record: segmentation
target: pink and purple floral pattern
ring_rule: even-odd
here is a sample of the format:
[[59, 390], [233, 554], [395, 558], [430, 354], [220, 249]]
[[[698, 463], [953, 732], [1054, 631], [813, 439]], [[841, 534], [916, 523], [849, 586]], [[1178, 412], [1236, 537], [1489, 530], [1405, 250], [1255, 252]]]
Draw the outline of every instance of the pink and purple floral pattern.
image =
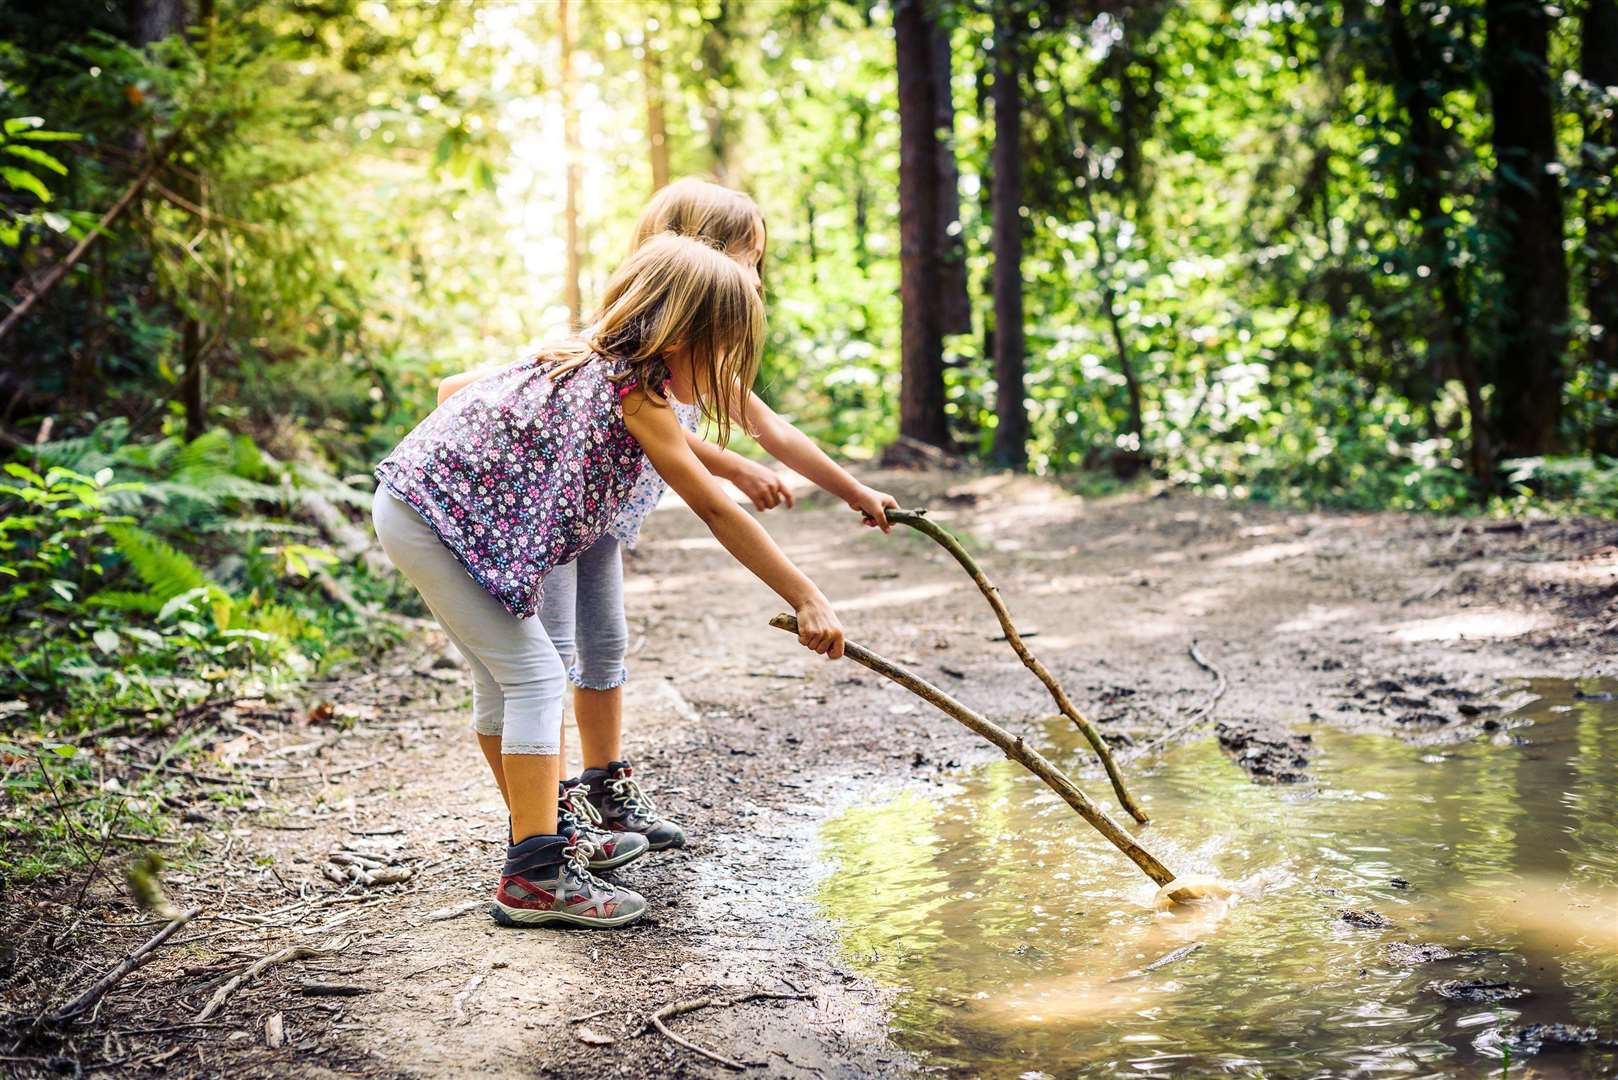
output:
[[597, 357], [554, 383], [544, 362], [529, 359], [465, 387], [428, 416], [374, 470], [379, 481], [422, 516], [471, 576], [518, 618], [532, 617], [539, 608], [544, 574], [574, 559], [608, 530], [644, 472], [653, 470], [640, 446], [626, 428], [620, 401], [634, 383], [609, 379], [623, 370], [607, 358]]
[[[654, 467], [648, 465], [642, 472], [608, 531], [616, 539], [628, 549], [634, 550], [638, 543], [640, 529], [644, 520], [658, 504], [667, 486]], [[701, 414], [699, 406], [684, 403], [670, 397], [677, 419], [687, 429], [693, 432], [698, 431]]]

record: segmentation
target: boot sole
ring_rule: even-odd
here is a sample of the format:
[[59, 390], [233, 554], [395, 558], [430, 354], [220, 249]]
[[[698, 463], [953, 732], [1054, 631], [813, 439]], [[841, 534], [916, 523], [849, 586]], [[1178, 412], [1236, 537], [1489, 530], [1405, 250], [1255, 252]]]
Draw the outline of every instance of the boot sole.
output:
[[530, 911], [523, 909], [508, 909], [496, 901], [490, 905], [489, 914], [497, 924], [509, 928], [530, 928], [551, 925], [572, 926], [586, 928], [614, 928], [632, 923], [644, 915], [644, 910], [606, 918], [578, 916], [556, 911]]
[[625, 855], [617, 856], [610, 860], [598, 862], [592, 861], [588, 863], [588, 867], [592, 872], [615, 869], [631, 863], [654, 849], [650, 846], [630, 852]]

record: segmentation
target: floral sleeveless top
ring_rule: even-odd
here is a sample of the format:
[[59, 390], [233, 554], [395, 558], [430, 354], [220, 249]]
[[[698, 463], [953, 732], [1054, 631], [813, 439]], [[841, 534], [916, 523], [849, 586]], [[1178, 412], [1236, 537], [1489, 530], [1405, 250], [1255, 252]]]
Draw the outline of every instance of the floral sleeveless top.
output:
[[[637, 546], [641, 525], [652, 510], [656, 508], [666, 488], [666, 484], [656, 470], [647, 463], [619, 514], [607, 531], [626, 547], [632, 550]], [[699, 406], [684, 403], [669, 397], [677, 418], [686, 429], [693, 432], [698, 431], [701, 414]]]
[[620, 399], [634, 387], [633, 380], [613, 381], [623, 366], [599, 355], [555, 382], [548, 376], [549, 361], [526, 360], [463, 388], [421, 422], [374, 470], [379, 483], [418, 512], [474, 579], [518, 618], [529, 618], [539, 609], [544, 574], [576, 558], [607, 532], [645, 472], [655, 472], [624, 422]]

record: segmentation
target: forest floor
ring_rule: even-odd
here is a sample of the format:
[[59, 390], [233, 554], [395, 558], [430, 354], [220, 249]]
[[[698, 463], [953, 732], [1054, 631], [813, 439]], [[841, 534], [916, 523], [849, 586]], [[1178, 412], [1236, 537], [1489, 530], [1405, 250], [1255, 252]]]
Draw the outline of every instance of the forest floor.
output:
[[[633, 676], [627, 691], [626, 747], [662, 808], [687, 826], [691, 846], [625, 867], [620, 878], [649, 897], [649, 916], [631, 929], [609, 932], [502, 931], [482, 913], [502, 856], [503, 808], [468, 733], [465, 679], [426, 633], [373, 672], [306, 688], [292, 701], [238, 702], [218, 718], [217, 756], [276, 773], [232, 809], [210, 800], [202, 765], [163, 880], [173, 903], [202, 913], [64, 1039], [43, 1025], [15, 1048], [1, 1072], [158, 1070], [176, 1076], [710, 1076], [732, 1074], [643, 1026], [659, 1007], [706, 996], [716, 1004], [668, 1022], [674, 1032], [774, 1077], [904, 1075], [917, 1067], [886, 1036], [887, 993], [849, 971], [814, 897], [829, 868], [816, 860], [817, 828], [843, 807], [933, 785], [994, 755], [987, 745], [861, 668], [814, 657], [765, 623], [780, 607], [681, 508], [663, 508], [627, 568]], [[1231, 680], [1215, 717], [1222, 742], [1261, 783], [1307, 774], [1311, 723], [1434, 740], [1470, 737], [1489, 718], [1476, 702], [1520, 675], [1587, 676], [1618, 673], [1618, 528], [1609, 522], [1511, 523], [1381, 514], [1288, 511], [1182, 495], [1079, 498], [1038, 480], [972, 474], [888, 473], [866, 477], [957, 532], [978, 554], [1036, 651], [1109, 735], [1144, 742], [1207, 696], [1210, 678], [1186, 657], [1191, 639]], [[851, 636], [1016, 727], [1053, 711], [1041, 688], [1013, 656], [969, 580], [931, 541], [901, 528], [884, 538], [823, 495], [760, 519], [831, 596]], [[7, 1008], [24, 989], [60, 1004], [162, 925], [135, 913], [115, 875], [91, 883], [83, 909], [70, 908], [83, 877], [7, 898]], [[330, 951], [265, 968], [202, 1024], [194, 1019], [224, 977], [292, 945]], [[369, 888], [328, 879], [339, 851], [413, 871], [406, 883]], [[734, 1001], [760, 991], [788, 998]]]

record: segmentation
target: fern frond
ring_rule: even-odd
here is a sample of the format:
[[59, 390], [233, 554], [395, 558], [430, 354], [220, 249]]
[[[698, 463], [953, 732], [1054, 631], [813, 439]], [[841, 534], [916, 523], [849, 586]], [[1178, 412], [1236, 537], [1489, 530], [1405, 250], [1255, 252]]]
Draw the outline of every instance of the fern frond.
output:
[[172, 475], [200, 468], [212, 471], [229, 469], [233, 456], [232, 438], [224, 429], [215, 428], [205, 432], [179, 449], [175, 454], [171, 463]]
[[164, 602], [154, 594], [121, 590], [104, 590], [87, 597], [85, 603], [89, 606], [124, 611], [135, 611], [154, 616], [162, 609]]
[[155, 536], [137, 527], [126, 525], [111, 525], [107, 529], [119, 552], [161, 605], [182, 593], [206, 588], [210, 583], [203, 573], [189, 557]]

